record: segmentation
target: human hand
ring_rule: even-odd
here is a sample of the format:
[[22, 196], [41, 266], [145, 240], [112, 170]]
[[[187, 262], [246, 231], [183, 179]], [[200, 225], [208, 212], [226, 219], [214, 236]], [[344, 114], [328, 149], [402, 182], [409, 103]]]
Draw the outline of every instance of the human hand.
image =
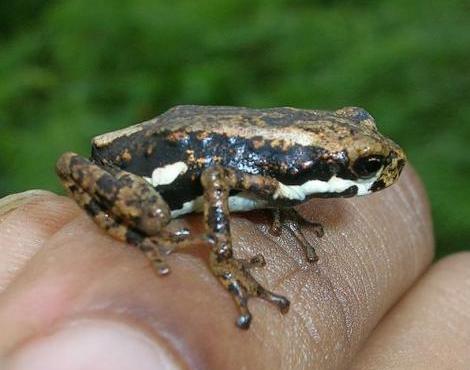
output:
[[[255, 299], [249, 301], [254, 320], [248, 332], [237, 329], [234, 323], [237, 313], [230, 296], [211, 275], [204, 259], [208, 247], [199, 245], [188, 253], [176, 253], [167, 258], [173, 272], [167, 277], [156, 276], [146, 258], [137, 250], [106, 235], [69, 199], [45, 192], [21, 194], [0, 201], [0, 358], [5, 370], [68, 369], [237, 369], [421, 369], [461, 369], [470, 367], [470, 321], [468, 315], [470, 296], [470, 253], [447, 257], [428, 269], [433, 257], [433, 242], [430, 215], [423, 188], [413, 171], [407, 168], [397, 184], [386, 190], [364, 198], [317, 200], [302, 206], [301, 213], [308, 219], [324, 224], [325, 236], [318, 240], [307, 226], [304, 233], [314, 244], [321, 260], [316, 264], [308, 264], [301, 248], [287, 233], [278, 238], [269, 235], [268, 219], [261, 213], [233, 215], [232, 226], [235, 250], [241, 258], [263, 253], [268, 265], [252, 272], [266, 288], [288, 297], [292, 303], [289, 313], [283, 316], [271, 304]], [[202, 232], [201, 217], [195, 214], [185, 220], [195, 233]]]

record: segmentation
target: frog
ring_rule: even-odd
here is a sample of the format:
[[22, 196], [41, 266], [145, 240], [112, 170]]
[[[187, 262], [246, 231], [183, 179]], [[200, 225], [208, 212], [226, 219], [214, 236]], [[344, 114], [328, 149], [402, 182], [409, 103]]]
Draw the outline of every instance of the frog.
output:
[[[211, 272], [232, 296], [238, 308], [237, 327], [248, 329], [253, 318], [247, 303], [252, 298], [258, 297], [272, 303], [285, 315], [291, 304], [287, 297], [267, 290], [252, 274], [252, 269], [266, 265], [262, 252], [244, 260], [235, 256], [231, 232], [230, 213], [264, 209], [273, 214], [272, 234], [279, 236], [284, 228], [293, 234], [304, 250], [308, 263], [319, 261], [314, 246], [303, 234], [302, 227], [307, 222], [297, 211], [298, 206], [314, 198], [330, 198], [362, 196], [385, 189], [396, 182], [406, 162], [406, 155], [398, 145], [378, 131], [374, 118], [362, 107], [346, 107], [331, 111], [286, 107], [261, 109], [241, 107], [184, 105], [177, 106], [154, 118], [129, 127], [97, 136], [92, 139], [90, 158], [71, 152], [64, 153], [56, 162], [56, 172], [69, 194], [100, 228], [113, 237], [136, 247], [147, 257], [158, 275], [167, 275], [170, 271], [166, 256], [201, 241], [209, 246], [208, 264]], [[193, 212], [203, 213], [204, 231], [199, 237], [183, 227], [172, 230], [169, 226], [172, 220]], [[323, 236], [323, 225], [314, 224], [315, 234]]]

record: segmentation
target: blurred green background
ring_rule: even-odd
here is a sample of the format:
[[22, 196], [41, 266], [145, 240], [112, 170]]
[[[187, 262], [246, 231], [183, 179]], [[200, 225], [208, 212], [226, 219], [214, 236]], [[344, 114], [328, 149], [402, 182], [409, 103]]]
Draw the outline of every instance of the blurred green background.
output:
[[401, 144], [426, 183], [433, 208], [439, 256], [470, 247], [470, 117], [470, 3], [463, 1], [400, 0], [396, 1], [338, 1], [227, 0], [223, 1], [87, 0], [52, 1], [22, 0], [0, 4], [0, 196], [32, 188], [41, 188], [62, 191], [53, 171], [55, 161], [62, 151], [70, 150], [88, 154], [90, 137], [150, 118], [177, 104], [241, 105], [255, 107], [280, 106], [333, 109], [346, 105], [363, 106], [376, 117], [381, 131]]

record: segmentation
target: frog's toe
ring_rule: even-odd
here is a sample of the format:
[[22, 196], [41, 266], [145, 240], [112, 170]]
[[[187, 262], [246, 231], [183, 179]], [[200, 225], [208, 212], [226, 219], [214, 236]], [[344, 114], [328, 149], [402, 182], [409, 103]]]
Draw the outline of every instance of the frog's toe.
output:
[[156, 274], [160, 275], [158, 276], [163, 276], [168, 275], [171, 271], [170, 267], [169, 266], [166, 262], [162, 261], [151, 260], [152, 266]]
[[313, 246], [307, 241], [303, 244], [303, 248], [304, 248], [307, 261], [307, 262], [312, 263], [316, 263], [319, 259], [319, 258]]
[[154, 262], [154, 268], [156, 271], [160, 276], [164, 276], [170, 273], [170, 267], [165, 263], [160, 263]]
[[252, 317], [248, 309], [248, 301], [250, 298], [257, 297], [274, 304], [278, 307], [281, 313], [287, 313], [290, 303], [288, 299], [283, 296], [273, 293], [267, 290], [253, 277], [249, 271], [250, 267], [259, 267], [264, 265], [265, 261], [261, 254], [247, 260], [237, 259], [230, 257], [223, 258], [214, 251], [212, 251], [210, 257], [210, 265], [211, 269], [214, 274], [232, 295], [238, 307], [240, 314], [236, 322], [237, 326], [243, 329], [247, 329], [251, 322]]
[[172, 233], [170, 236], [171, 240], [176, 243], [187, 239], [191, 236], [191, 233], [189, 229], [187, 228], [180, 228]]
[[265, 289], [264, 288], [260, 294], [260, 298], [261, 298], [270, 302], [276, 305], [279, 309], [282, 314], [286, 314], [289, 310], [290, 305], [290, 301], [285, 297], [271, 292]]
[[[314, 247], [306, 238], [302, 231], [297, 223], [291, 222], [286, 225], [288, 229], [301, 245], [305, 252], [306, 258], [308, 262], [313, 263], [317, 262], [319, 259]], [[314, 230], [317, 236], [322, 236], [316, 233], [319, 232], [323, 233], [323, 228], [319, 223], [315, 225], [319, 225], [320, 229], [316, 231]]]
[[252, 316], [251, 313], [247, 313], [245, 314], [241, 314], [238, 318], [236, 322], [236, 324], [239, 328], [244, 329], [248, 329], [250, 326], [252, 320]]
[[240, 260], [244, 265], [245, 268], [249, 269], [255, 267], [263, 267], [267, 264], [266, 263], [264, 256], [260, 254], [258, 254], [253, 257], [249, 259], [245, 260]]
[[156, 273], [161, 276], [167, 275], [171, 271], [169, 266], [166, 262], [161, 253], [159, 249], [155, 248], [152, 248], [148, 249], [145, 245], [142, 249], [142, 246], [141, 249], [146, 257], [149, 259]]
[[312, 229], [316, 236], [320, 238], [324, 236], [324, 229], [322, 225], [323, 224], [317, 223], [310, 223]]

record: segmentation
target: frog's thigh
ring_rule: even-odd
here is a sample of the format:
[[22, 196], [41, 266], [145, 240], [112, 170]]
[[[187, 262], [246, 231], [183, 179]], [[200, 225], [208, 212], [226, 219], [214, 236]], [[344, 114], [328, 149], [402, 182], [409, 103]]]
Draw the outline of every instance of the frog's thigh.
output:
[[105, 169], [76, 154], [66, 153], [59, 160], [57, 164], [57, 171], [63, 182], [73, 183], [77, 187], [89, 195], [100, 207], [104, 212], [146, 236], [159, 235], [171, 219], [169, 207], [156, 190], [142, 178], [126, 171], [109, 168]]
[[79, 206], [84, 209], [97, 225], [115, 238], [122, 241], [127, 241], [126, 235], [128, 230], [125, 226], [118, 223], [101, 208], [98, 203], [94, 201], [92, 197], [81, 189], [76, 186], [74, 182], [65, 180], [63, 180], [64, 186], [68, 189], [69, 193]]
[[[99, 202], [95, 184], [98, 178], [102, 178], [103, 173], [107, 174], [108, 182], [113, 180], [116, 181], [113, 176], [84, 158], [72, 153], [66, 153], [59, 159], [56, 169], [64, 185], [69, 192], [71, 196], [78, 204], [82, 208], [90, 215], [96, 224], [114, 238], [119, 240], [124, 241], [137, 247], [150, 259], [158, 273], [165, 274], [170, 271], [156, 244], [149, 238], [133, 230], [128, 226], [115, 220], [109, 208], [104, 208], [102, 197]], [[111, 186], [107, 193], [109, 198], [112, 195]]]

